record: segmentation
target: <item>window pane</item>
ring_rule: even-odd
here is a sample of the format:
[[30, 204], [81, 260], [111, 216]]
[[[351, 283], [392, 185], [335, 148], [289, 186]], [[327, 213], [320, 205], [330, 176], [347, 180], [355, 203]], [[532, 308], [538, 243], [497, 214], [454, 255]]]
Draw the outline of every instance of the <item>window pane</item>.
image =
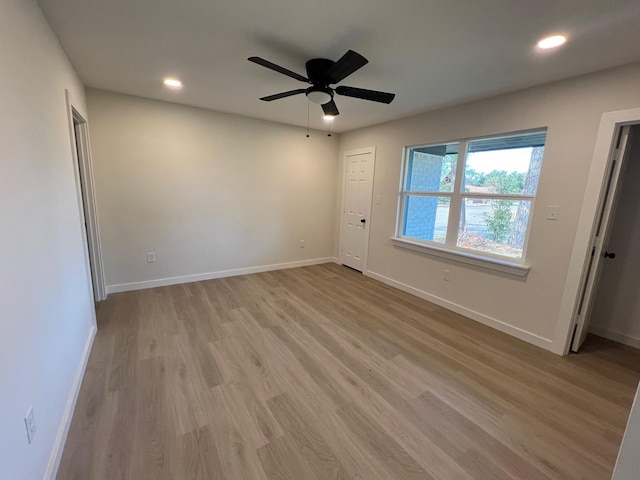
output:
[[468, 151], [465, 164], [465, 176], [464, 180], [465, 192], [487, 194], [495, 193], [508, 194], [520, 194], [535, 195], [544, 151], [544, 144], [546, 137], [546, 131], [527, 134], [470, 141], [468, 145]]
[[451, 192], [453, 188], [455, 177], [456, 166], [458, 155], [458, 143], [453, 144], [447, 144], [425, 147], [414, 147], [409, 149], [407, 162], [406, 185], [405, 190], [410, 191], [439, 192]]
[[429, 241], [441, 243], [445, 242], [449, 212], [450, 198], [438, 196], [418, 196], [406, 195], [404, 206], [403, 236]]
[[457, 242], [458, 247], [514, 258], [522, 258], [524, 244], [531, 205], [531, 201], [527, 200], [518, 201], [514, 200], [492, 199], [479, 198], [466, 198], [463, 203]]

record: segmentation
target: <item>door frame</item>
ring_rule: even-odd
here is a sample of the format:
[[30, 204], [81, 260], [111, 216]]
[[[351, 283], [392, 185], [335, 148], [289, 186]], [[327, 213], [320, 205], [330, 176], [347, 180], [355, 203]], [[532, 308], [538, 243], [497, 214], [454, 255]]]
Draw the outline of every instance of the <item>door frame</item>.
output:
[[357, 155], [371, 153], [373, 161], [372, 165], [371, 186], [371, 195], [368, 204], [367, 221], [365, 224], [365, 239], [362, 256], [362, 274], [367, 276], [368, 254], [370, 238], [372, 205], [373, 203], [373, 189], [375, 177], [376, 146], [371, 146], [362, 148], [345, 151], [343, 155], [342, 170], [342, 199], [340, 221], [340, 231], [338, 249], [338, 260], [342, 265], [342, 248], [344, 232], [344, 221], [345, 213], [347, 170], [347, 158], [352, 155]]
[[86, 248], [85, 255], [89, 271], [88, 274], [91, 281], [94, 301], [103, 301], [107, 298], [106, 290], [97, 211], [95, 196], [95, 188], [87, 119], [73, 106], [68, 90], [65, 90], [65, 95], [74, 172], [77, 192], [79, 213], [86, 228]]
[[606, 192], [608, 180], [608, 174], [616, 145], [618, 132], [624, 126], [640, 123], [640, 108], [602, 113], [593, 155], [571, 256], [554, 336], [554, 351], [562, 355], [567, 355], [570, 351], [581, 294], [592, 249], [592, 238], [599, 219], [599, 207]]
[[598, 216], [591, 235], [591, 253], [588, 257], [584, 268], [580, 291], [580, 297], [575, 314], [574, 325], [574, 330], [570, 347], [570, 351], [577, 352], [582, 345], [587, 335], [596, 294], [604, 264], [603, 252], [607, 247], [613, 222], [616, 214], [621, 184], [628, 159], [628, 140], [630, 132], [630, 127], [626, 126], [618, 129], [616, 136], [615, 146], [611, 153], [606, 174], [606, 186], [601, 196], [598, 208]]

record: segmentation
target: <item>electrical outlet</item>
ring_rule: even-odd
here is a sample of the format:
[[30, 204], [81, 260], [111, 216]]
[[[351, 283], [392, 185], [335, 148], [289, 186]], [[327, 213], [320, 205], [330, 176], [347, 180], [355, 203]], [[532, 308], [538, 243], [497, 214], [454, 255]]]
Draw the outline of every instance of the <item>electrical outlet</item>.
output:
[[299, 242], [299, 248], [304, 248], [305, 246], [305, 241], [301, 239]]
[[442, 277], [443, 281], [449, 281], [450, 279], [450, 272], [449, 270], [445, 270], [443, 271], [443, 275]]
[[30, 407], [25, 418], [24, 418], [27, 434], [28, 443], [31, 444], [37, 428], [35, 421], [34, 413], [33, 411], [33, 407]]
[[155, 252], [147, 252], [147, 261], [148, 263], [152, 263], [156, 262], [156, 257]]

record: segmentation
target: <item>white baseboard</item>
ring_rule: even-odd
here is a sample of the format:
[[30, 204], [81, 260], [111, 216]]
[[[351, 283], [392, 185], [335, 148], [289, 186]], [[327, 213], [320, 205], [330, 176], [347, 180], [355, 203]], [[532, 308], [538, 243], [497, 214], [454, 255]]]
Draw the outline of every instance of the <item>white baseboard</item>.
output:
[[207, 273], [165, 278], [146, 281], [121, 284], [107, 286], [107, 294], [114, 293], [145, 289], [164, 286], [208, 280], [270, 271], [314, 265], [333, 262], [337, 262], [337, 259], [333, 257], [322, 258], [268, 265], [228, 270]]
[[589, 332], [601, 337], [626, 345], [639, 349], [640, 349], [640, 338], [629, 335], [616, 331], [594, 325], [589, 325]]
[[374, 279], [428, 301], [500, 331], [537, 346], [549, 351], [553, 351], [553, 341], [519, 328], [513, 326], [496, 319], [480, 313], [458, 304], [449, 301], [377, 273], [368, 270], [365, 274]]
[[98, 328], [93, 324], [87, 338], [83, 352], [66, 405], [58, 432], [52, 451], [44, 478], [44, 480], [55, 480], [74, 411], [82, 382], [95, 336]]

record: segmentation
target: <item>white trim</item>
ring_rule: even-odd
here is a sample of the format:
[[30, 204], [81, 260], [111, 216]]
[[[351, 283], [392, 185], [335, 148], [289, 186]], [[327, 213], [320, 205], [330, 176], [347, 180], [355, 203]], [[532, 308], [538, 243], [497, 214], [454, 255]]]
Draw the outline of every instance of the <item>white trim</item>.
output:
[[414, 242], [404, 238], [394, 237], [390, 237], [394, 246], [445, 259], [505, 273], [520, 277], [524, 277], [528, 274], [530, 267], [525, 265], [519, 264], [496, 258], [487, 257], [461, 251], [455, 251], [445, 248]]
[[44, 480], [55, 480], [63, 452], [69, 429], [82, 383], [82, 382], [97, 330], [97, 326], [93, 325], [89, 332], [80, 362], [73, 383], [62, 418], [50, 457], [48, 465], [44, 476]]
[[[65, 89], [65, 98], [67, 110], [73, 165], [76, 181], [79, 205], [81, 217], [85, 225], [87, 250], [86, 259], [89, 269], [88, 274], [92, 287], [92, 293], [95, 301], [101, 301], [106, 299], [105, 281], [98, 221], [91, 153], [87, 119], [74, 106], [69, 91]], [[76, 139], [74, 120], [78, 122], [81, 135]], [[76, 140], [81, 151], [81, 156], [77, 155]]]
[[636, 337], [620, 332], [601, 327], [594, 325], [589, 325], [589, 332], [601, 337], [626, 345], [633, 347], [640, 350], [640, 338]]
[[277, 264], [220, 271], [159, 279], [121, 284], [111, 285], [106, 286], [108, 294], [128, 291], [139, 290], [157, 287], [201, 281], [264, 272], [285, 269], [315, 265], [334, 262], [338, 264], [338, 259], [334, 257], [321, 258]]
[[553, 341], [516, 327], [463, 306], [449, 301], [382, 275], [371, 271], [367, 271], [366, 275], [374, 279], [408, 293], [433, 303], [502, 332], [549, 351], [553, 351]]
[[603, 187], [611, 150], [615, 140], [614, 136], [619, 127], [640, 122], [640, 108], [629, 109], [604, 113], [601, 119], [584, 196], [570, 261], [554, 335], [554, 352], [563, 355], [568, 354], [573, 333], [575, 318], [575, 313], [578, 303], [586, 262], [591, 251], [591, 241], [594, 225], [597, 220], [599, 201]]
[[[484, 199], [491, 200], [495, 199], [498, 200], [502, 199], [518, 201], [525, 200], [533, 200], [537, 197], [535, 195], [521, 194], [516, 194], [488, 193], [472, 192], [474, 193], [464, 192], [456, 195], [464, 199], [468, 198], [473, 199]], [[454, 196], [454, 192], [438, 191], [405, 191], [401, 194], [414, 197], [418, 196], [425, 197], [446, 197], [451, 198]]]

